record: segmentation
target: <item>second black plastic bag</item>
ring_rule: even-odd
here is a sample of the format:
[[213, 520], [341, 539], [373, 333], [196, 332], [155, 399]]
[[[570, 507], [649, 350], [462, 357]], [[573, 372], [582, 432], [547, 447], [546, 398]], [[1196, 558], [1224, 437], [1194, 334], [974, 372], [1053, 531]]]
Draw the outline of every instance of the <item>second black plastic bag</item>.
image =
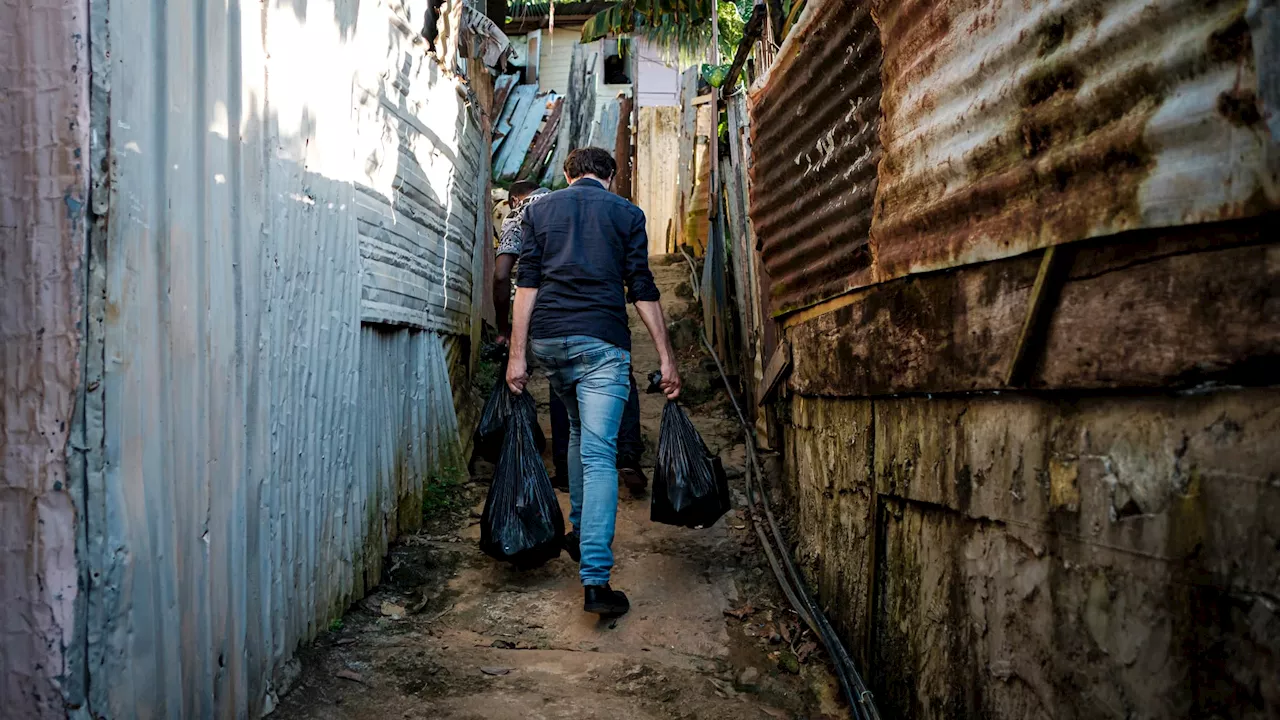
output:
[[475, 454], [491, 463], [496, 463], [503, 449], [507, 421], [509, 417], [516, 413], [524, 414], [532, 430], [534, 443], [539, 453], [545, 451], [546, 445], [545, 435], [537, 421], [536, 407], [528, 391], [517, 395], [510, 391], [505, 382], [505, 363], [500, 368], [499, 377], [483, 408], [474, 436]]
[[720, 460], [712, 455], [688, 417], [676, 402], [668, 402], [663, 411], [651, 499], [651, 520], [660, 523], [693, 528], [710, 527], [731, 508], [727, 478]]
[[510, 562], [523, 570], [537, 567], [557, 557], [560, 553], [564, 531], [564, 520], [557, 497], [545, 470], [533, 433], [536, 423], [531, 423], [527, 415], [518, 412], [509, 414], [505, 426], [505, 436], [481, 519], [481, 550], [495, 559]]

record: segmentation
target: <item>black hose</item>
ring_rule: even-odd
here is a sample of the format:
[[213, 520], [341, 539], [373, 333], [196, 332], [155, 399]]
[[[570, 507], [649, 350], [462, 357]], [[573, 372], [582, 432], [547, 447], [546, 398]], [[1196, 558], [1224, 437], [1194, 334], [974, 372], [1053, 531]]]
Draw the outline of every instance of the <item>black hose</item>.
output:
[[744, 434], [748, 463], [746, 474], [749, 514], [782, 591], [795, 610], [822, 642], [834, 662], [837, 677], [855, 720], [879, 720], [879, 715], [873, 696], [827, 618], [811, 594], [787, 550], [788, 546], [772, 511], [771, 503], [762, 481], [760, 485], [760, 498], [773, 539], [777, 546], [785, 572], [779, 566], [778, 560], [756, 516], [753, 478], [758, 479], [762, 477], [754, 441], [754, 434], [733, 391], [719, 356], [703, 331], [701, 339], [715, 362]]

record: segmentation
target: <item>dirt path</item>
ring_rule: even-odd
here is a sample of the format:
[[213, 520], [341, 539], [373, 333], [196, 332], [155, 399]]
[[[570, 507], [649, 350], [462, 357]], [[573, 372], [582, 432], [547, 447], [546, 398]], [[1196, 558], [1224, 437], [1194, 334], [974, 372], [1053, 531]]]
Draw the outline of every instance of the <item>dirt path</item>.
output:
[[[406, 539], [394, 549], [381, 587], [302, 653], [301, 672], [273, 715], [282, 718], [609, 718], [715, 718], [734, 719], [841, 717], [832, 678], [791, 614], [784, 610], [745, 520], [740, 476], [744, 453], [735, 424], [728, 422], [710, 376], [685, 335], [687, 358], [681, 365], [694, 396], [713, 399], [691, 413], [712, 451], [721, 454], [735, 482], [735, 510], [713, 528], [696, 532], [649, 522], [648, 499], [623, 499], [619, 509], [614, 586], [627, 591], [633, 605], [630, 614], [613, 621], [582, 613], [577, 568], [566, 555], [537, 570], [521, 573], [490, 559], [478, 551], [479, 515], [491, 467], [477, 467], [467, 498], [474, 509], [458, 521]], [[675, 324], [693, 307], [675, 289], [688, 278], [688, 266], [655, 264], [654, 271]], [[651, 463], [663, 400], [656, 396], [642, 396], [642, 417]], [[634, 320], [636, 376], [639, 381], [658, 363], [644, 331]], [[533, 388], [542, 405], [546, 403], [545, 382]], [[559, 495], [567, 518], [568, 496]]]

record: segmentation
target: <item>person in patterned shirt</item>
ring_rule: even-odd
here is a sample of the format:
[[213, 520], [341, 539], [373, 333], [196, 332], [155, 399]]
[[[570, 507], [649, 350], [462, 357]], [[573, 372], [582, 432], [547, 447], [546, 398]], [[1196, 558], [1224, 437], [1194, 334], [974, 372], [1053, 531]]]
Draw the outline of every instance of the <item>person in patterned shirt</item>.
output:
[[[524, 210], [548, 195], [550, 191], [529, 181], [518, 181], [511, 186], [508, 195], [511, 211], [502, 224], [496, 254], [493, 298], [498, 328], [497, 344], [508, 346], [511, 330], [510, 306], [515, 289], [515, 269], [522, 249], [523, 239], [522, 223]], [[640, 466], [644, 448], [640, 426], [638, 388], [633, 376], [630, 380], [629, 398], [625, 407], [618, 438], [617, 465], [621, 479], [634, 496], [641, 496], [649, 483]], [[568, 490], [568, 454], [570, 421], [566, 409], [556, 394], [551, 392], [550, 405], [555, 475], [552, 479], [554, 487]]]
[[548, 190], [528, 181], [518, 181], [511, 186], [509, 193], [510, 212], [502, 224], [496, 255], [494, 293], [493, 297], [498, 328], [498, 344], [507, 346], [511, 332], [510, 305], [514, 290], [515, 267], [520, 255], [522, 244], [522, 221], [524, 209], [549, 194]]

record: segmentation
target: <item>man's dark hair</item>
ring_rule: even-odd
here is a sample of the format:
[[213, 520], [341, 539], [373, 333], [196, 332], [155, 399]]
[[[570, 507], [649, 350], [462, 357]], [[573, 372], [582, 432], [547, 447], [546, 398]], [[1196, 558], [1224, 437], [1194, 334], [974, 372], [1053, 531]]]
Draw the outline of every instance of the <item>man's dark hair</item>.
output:
[[532, 193], [541, 186], [531, 181], [517, 181], [510, 186], [508, 194], [510, 200], [520, 200]]
[[564, 170], [567, 176], [573, 180], [590, 174], [607, 181], [615, 175], [617, 166], [612, 156], [607, 150], [597, 147], [589, 147], [572, 150], [565, 161]]

